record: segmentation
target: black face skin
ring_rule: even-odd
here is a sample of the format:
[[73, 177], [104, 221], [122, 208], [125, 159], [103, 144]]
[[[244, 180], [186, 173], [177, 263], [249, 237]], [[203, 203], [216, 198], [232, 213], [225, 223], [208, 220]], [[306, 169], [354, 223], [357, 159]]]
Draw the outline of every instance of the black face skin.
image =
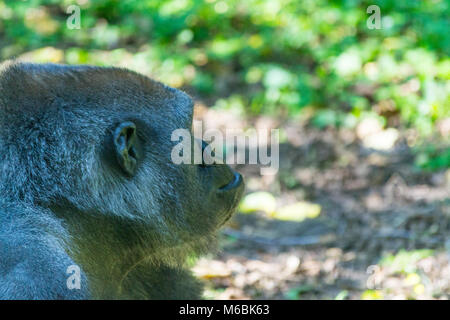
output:
[[[193, 299], [201, 297], [201, 287], [185, 267], [185, 259], [210, 249], [215, 232], [229, 219], [236, 207], [244, 188], [242, 177], [226, 165], [175, 165], [170, 158], [175, 143], [170, 140], [172, 131], [182, 128], [190, 130], [192, 124], [193, 102], [186, 94], [143, 76], [123, 69], [81, 66], [41, 65], [18, 63], [7, 63], [0, 66], [0, 299], [82, 299], [86, 298], [123, 299]], [[71, 265], [80, 266], [82, 279], [80, 289], [68, 289], [66, 269]]]

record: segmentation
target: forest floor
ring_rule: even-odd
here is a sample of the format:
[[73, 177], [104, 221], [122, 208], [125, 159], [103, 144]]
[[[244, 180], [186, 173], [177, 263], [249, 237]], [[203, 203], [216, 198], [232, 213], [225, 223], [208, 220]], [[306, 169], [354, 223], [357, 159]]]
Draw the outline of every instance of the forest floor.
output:
[[299, 222], [279, 220], [262, 211], [251, 213], [237, 213], [220, 234], [220, 252], [199, 260], [193, 271], [206, 282], [206, 297], [216, 299], [449, 299], [450, 293], [450, 169], [432, 173], [419, 170], [414, 166], [414, 155], [406, 142], [407, 138], [401, 134], [394, 147], [387, 151], [379, 151], [365, 147], [356, 130], [336, 129], [319, 130], [293, 120], [282, 123], [263, 117], [249, 121], [229, 113], [200, 107], [195, 110], [197, 118], [205, 120], [209, 127], [224, 128], [232, 126], [281, 127], [287, 136], [280, 144], [280, 169], [274, 176], [261, 176], [258, 166], [236, 166], [246, 179], [246, 194], [258, 191], [269, 191], [276, 199], [278, 207], [304, 200], [321, 206], [320, 216]]

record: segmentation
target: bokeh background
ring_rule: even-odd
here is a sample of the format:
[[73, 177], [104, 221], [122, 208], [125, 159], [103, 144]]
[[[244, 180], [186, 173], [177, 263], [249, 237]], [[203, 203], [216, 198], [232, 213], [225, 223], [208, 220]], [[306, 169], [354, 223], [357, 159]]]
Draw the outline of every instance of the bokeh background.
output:
[[[448, 299], [450, 295], [450, 22], [450, 2], [446, 0], [372, 1], [348, 0], [335, 1], [315, 0], [174, 0], [168, 1], [120, 0], [0, 0], [0, 60], [16, 58], [26, 61], [127, 67], [189, 92], [196, 100], [196, 117], [212, 128], [280, 128], [280, 169], [275, 176], [261, 176], [257, 166], [237, 166], [247, 179], [247, 190], [238, 213], [220, 236], [220, 251], [192, 263], [196, 274], [207, 283], [206, 297], [213, 299], [253, 298], [272, 299]], [[72, 30], [67, 27], [67, 7], [77, 4], [81, 10], [81, 28]], [[377, 4], [381, 10], [381, 29], [368, 29], [366, 8]]]

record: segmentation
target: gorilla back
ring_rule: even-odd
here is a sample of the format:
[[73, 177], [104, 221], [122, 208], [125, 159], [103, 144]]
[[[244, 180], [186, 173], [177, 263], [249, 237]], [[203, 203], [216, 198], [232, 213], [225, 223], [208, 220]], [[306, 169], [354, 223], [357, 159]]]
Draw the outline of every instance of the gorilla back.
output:
[[243, 192], [242, 177], [225, 164], [176, 165], [171, 160], [171, 151], [174, 145], [170, 138], [175, 129], [192, 129], [193, 102], [186, 94], [128, 70], [85, 66], [42, 65], [10, 62], [0, 65], [0, 299], [195, 299], [201, 297], [201, 286], [186, 267], [186, 258], [210, 250], [216, 230], [230, 218]]

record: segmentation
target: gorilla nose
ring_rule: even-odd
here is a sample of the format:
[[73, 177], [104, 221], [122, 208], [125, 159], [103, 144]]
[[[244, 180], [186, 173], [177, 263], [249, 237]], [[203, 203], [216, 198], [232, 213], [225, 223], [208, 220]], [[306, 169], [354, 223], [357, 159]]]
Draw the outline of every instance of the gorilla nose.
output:
[[203, 162], [200, 166], [204, 168], [211, 168], [215, 172], [214, 177], [215, 183], [217, 187], [218, 185], [218, 190], [223, 192], [239, 188], [241, 186], [243, 186], [243, 177], [238, 172], [234, 171], [231, 167], [224, 163], [223, 164], [223, 159], [217, 159], [215, 156], [215, 152], [211, 152], [212, 157], [206, 158], [204, 157], [208, 157], [208, 152], [205, 153], [206, 148], [209, 146], [207, 142], [202, 140], [197, 140], [202, 148], [202, 158]]
[[243, 179], [241, 175], [237, 172], [233, 172], [233, 179], [227, 184], [219, 188], [220, 191], [226, 191], [230, 190], [235, 189], [243, 184]]

